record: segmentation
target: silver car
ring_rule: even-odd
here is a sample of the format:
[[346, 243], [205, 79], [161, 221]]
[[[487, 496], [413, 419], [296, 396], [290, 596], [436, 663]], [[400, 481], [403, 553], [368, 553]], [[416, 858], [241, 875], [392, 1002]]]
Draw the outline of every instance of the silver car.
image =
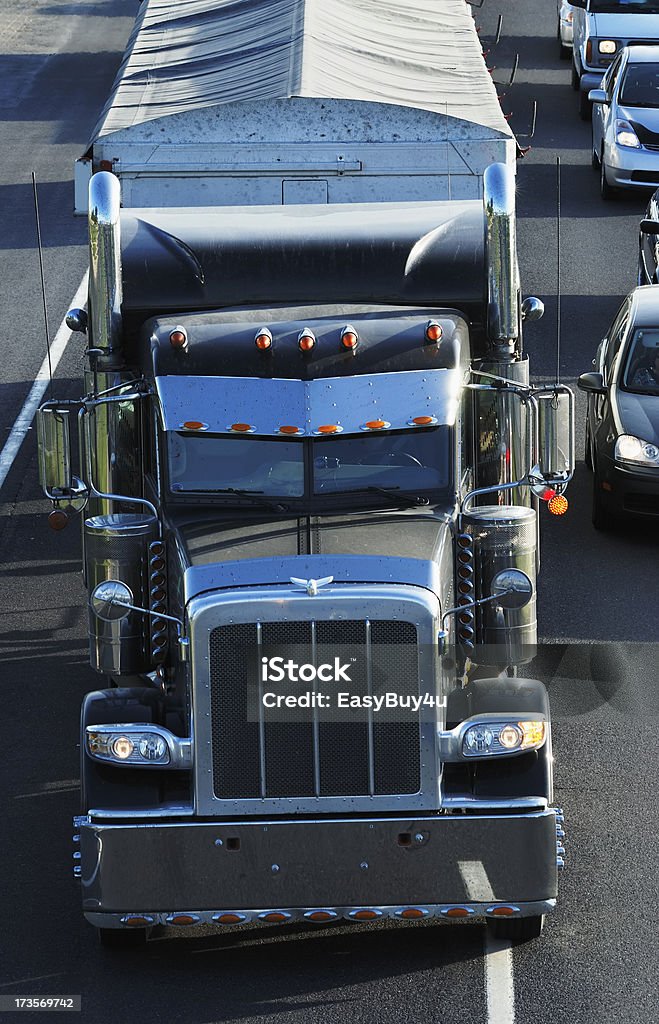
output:
[[605, 74], [600, 88], [591, 90], [588, 95], [593, 105], [592, 132], [592, 163], [600, 172], [600, 191], [603, 199], [610, 199], [620, 188], [646, 188], [659, 186], [659, 44], [627, 45], [621, 49]]
[[558, 20], [557, 33], [557, 38], [559, 45], [561, 59], [568, 60], [572, 57], [573, 28], [573, 9], [571, 4], [566, 0], [557, 0], [557, 16]]

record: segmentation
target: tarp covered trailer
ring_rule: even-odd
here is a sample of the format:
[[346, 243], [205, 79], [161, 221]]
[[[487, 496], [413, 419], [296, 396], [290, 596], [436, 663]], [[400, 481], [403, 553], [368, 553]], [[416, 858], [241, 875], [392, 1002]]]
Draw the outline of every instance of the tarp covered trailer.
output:
[[503, 114], [484, 58], [469, 4], [458, 0], [251, 0], [143, 0], [111, 93], [86, 150], [76, 165], [76, 213], [86, 212], [88, 179], [95, 170], [110, 169], [121, 179], [123, 204], [130, 207], [345, 203], [481, 197], [484, 167], [496, 161], [514, 167], [517, 143]]

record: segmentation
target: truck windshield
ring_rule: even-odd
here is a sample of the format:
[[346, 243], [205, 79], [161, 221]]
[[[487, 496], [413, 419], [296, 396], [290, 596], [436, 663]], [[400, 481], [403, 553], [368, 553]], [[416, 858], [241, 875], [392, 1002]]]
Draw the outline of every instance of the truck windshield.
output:
[[406, 492], [447, 490], [451, 471], [450, 446], [451, 428], [441, 426], [400, 432], [366, 433], [359, 435], [304, 438], [297, 440], [243, 436], [235, 437], [168, 432], [168, 456], [170, 487], [174, 493], [226, 493], [229, 500], [236, 500], [232, 492], [240, 491], [279, 498], [300, 498], [388, 487]]
[[588, 9], [592, 12], [599, 13], [659, 13], [659, 0], [590, 0]]

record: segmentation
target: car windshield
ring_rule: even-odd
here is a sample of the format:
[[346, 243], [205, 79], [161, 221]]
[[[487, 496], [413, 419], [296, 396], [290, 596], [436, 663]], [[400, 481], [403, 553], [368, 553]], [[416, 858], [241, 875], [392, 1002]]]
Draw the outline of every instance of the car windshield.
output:
[[300, 498], [381, 488], [410, 493], [444, 490], [448, 488], [451, 472], [450, 443], [451, 429], [443, 426], [401, 431], [371, 432], [360, 435], [317, 437], [294, 440], [167, 432], [170, 489], [175, 493], [211, 493], [235, 497], [238, 492], [282, 498]]
[[659, 0], [590, 0], [588, 9], [592, 12], [601, 13], [659, 13]]
[[659, 395], [659, 329], [640, 329], [635, 332], [629, 348], [623, 376], [623, 385], [626, 390], [648, 394]]
[[620, 93], [620, 103], [626, 106], [655, 108], [659, 108], [659, 62], [655, 64], [629, 64], [626, 70]]

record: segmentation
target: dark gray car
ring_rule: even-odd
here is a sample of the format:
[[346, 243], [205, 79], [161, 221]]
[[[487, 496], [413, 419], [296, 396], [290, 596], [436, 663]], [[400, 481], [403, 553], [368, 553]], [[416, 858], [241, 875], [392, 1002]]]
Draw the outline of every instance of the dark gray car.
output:
[[579, 387], [589, 394], [586, 423], [585, 462], [593, 471], [593, 523], [597, 529], [608, 529], [620, 518], [659, 519], [659, 285], [636, 288], [625, 300], [597, 351], [594, 372], [582, 374], [578, 381]]

